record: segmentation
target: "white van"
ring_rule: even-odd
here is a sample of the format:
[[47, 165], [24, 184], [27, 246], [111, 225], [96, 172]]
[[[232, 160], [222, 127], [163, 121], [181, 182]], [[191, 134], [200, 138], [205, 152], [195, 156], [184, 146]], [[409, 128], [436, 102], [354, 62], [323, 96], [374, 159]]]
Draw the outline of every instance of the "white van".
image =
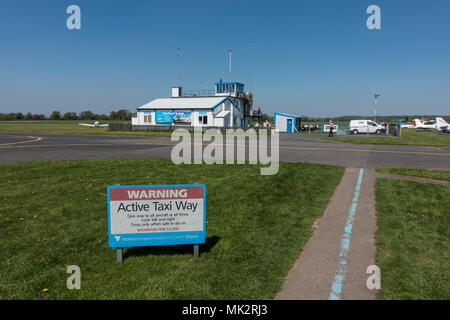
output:
[[369, 120], [351, 120], [350, 122], [349, 129], [349, 133], [354, 134], [366, 133], [367, 134], [378, 134], [385, 133], [387, 129], [383, 126], [378, 124], [373, 121]]

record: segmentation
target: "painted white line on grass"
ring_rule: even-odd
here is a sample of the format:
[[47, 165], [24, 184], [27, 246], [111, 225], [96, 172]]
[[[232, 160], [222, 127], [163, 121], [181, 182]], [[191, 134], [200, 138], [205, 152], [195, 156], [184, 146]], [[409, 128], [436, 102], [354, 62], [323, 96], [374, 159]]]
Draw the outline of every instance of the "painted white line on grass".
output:
[[354, 195], [347, 219], [343, 235], [342, 236], [337, 269], [335, 273], [334, 279], [329, 297], [329, 300], [340, 300], [342, 289], [345, 279], [347, 268], [347, 262], [348, 254], [350, 247], [350, 243], [351, 237], [354, 218], [356, 211], [363, 175], [364, 170], [362, 167], [359, 172], [358, 182], [356, 186]]

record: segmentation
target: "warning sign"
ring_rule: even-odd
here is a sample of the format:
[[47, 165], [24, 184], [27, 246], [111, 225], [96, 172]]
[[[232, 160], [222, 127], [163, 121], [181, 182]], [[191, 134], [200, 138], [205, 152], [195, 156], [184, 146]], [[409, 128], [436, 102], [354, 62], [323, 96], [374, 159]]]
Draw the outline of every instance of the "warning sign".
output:
[[206, 186], [198, 184], [190, 185], [112, 186], [108, 186], [108, 219], [109, 247], [125, 247], [185, 244], [199, 244], [205, 242], [205, 218]]

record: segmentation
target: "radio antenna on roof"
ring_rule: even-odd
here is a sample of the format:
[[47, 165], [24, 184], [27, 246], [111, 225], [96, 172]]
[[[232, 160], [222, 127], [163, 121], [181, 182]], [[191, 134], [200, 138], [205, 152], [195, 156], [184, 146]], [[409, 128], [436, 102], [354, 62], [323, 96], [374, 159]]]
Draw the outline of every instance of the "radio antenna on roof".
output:
[[229, 81], [231, 84], [231, 77], [232, 67], [231, 69], [232, 61], [232, 51], [233, 53], [232, 49], [230, 49], [228, 50], [229, 56]]
[[178, 46], [177, 51], [177, 85], [180, 87], [182, 87], [182, 77], [180, 65], [180, 49]]

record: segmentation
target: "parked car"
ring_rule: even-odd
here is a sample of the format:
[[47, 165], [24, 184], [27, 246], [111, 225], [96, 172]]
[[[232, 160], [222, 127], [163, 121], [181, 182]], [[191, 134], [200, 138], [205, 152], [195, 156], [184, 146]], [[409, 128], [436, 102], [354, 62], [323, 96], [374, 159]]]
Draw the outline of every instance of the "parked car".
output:
[[319, 127], [318, 125], [312, 125], [314, 124], [308, 125], [308, 124], [306, 125], [300, 125], [300, 130], [303, 131], [311, 131], [311, 132], [320, 128]]
[[354, 134], [359, 134], [363, 133], [368, 134], [379, 134], [386, 133], [386, 127], [376, 123], [374, 121], [368, 120], [351, 120], [350, 122], [349, 129], [349, 133]]

